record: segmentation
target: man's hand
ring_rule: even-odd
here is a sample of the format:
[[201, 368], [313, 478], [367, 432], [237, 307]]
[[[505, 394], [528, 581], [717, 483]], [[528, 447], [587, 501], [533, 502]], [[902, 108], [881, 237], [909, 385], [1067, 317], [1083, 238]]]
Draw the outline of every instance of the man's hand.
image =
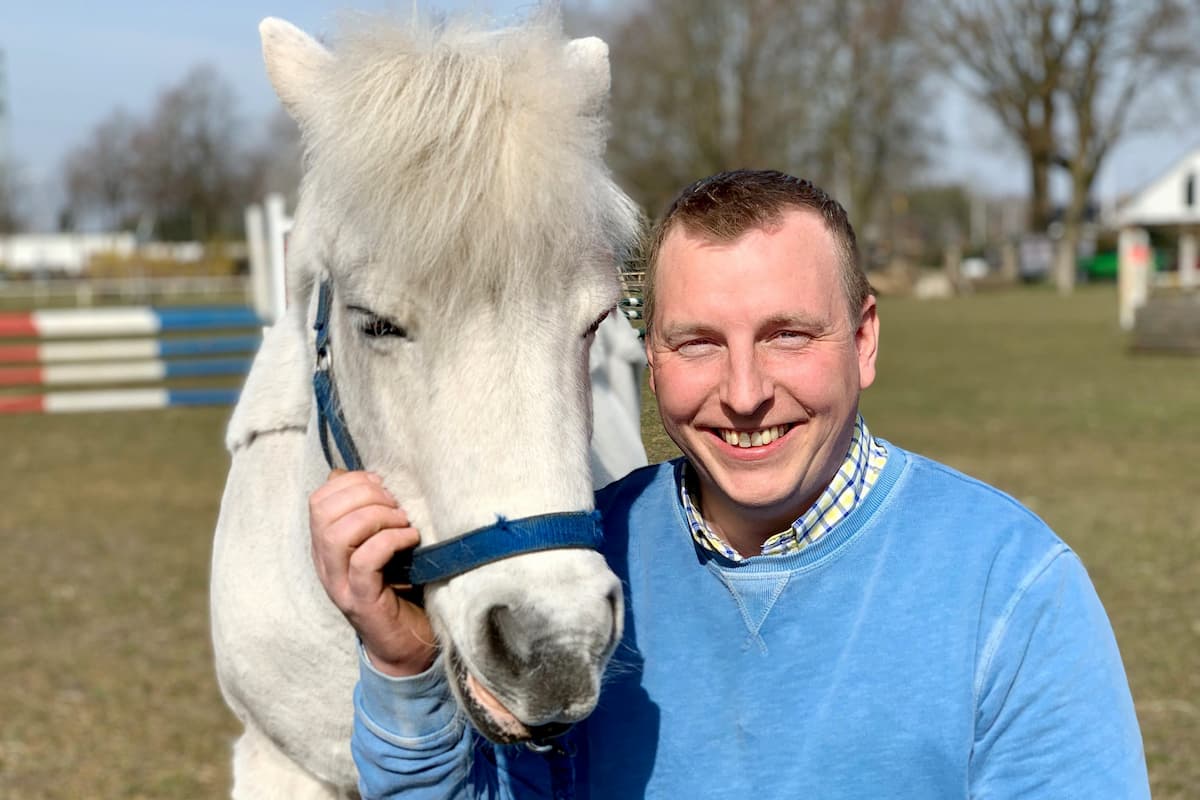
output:
[[421, 673], [433, 663], [437, 650], [432, 630], [424, 610], [400, 598], [385, 582], [382, 571], [395, 552], [417, 546], [419, 533], [410, 527], [406, 513], [372, 472], [334, 470], [325, 484], [312, 493], [309, 502], [312, 555], [317, 574], [327, 594], [359, 634], [371, 663], [383, 673], [402, 677]]

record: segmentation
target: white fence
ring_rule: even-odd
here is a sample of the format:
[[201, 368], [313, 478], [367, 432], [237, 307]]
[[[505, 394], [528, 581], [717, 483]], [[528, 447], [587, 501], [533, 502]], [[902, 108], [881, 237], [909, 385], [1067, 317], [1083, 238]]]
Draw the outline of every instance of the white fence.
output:
[[57, 278], [7, 281], [0, 278], [0, 304], [13, 308], [55, 306], [68, 306], [87, 307], [107, 304], [111, 301], [122, 303], [152, 304], [161, 301], [185, 298], [190, 302], [203, 302], [207, 297], [224, 302], [244, 301], [249, 304], [253, 298], [250, 276], [233, 276], [194, 276], [84, 279], [80, 278]]

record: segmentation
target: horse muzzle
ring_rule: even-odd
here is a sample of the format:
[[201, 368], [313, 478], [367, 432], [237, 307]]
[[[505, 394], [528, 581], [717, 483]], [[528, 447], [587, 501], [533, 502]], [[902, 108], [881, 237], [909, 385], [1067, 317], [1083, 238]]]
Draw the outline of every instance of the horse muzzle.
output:
[[[471, 577], [472, 593], [482, 587], [457, 619], [460, 636], [443, 638], [447, 667], [462, 706], [482, 734], [495, 741], [508, 742], [550, 739], [591, 713], [598, 701], [603, 671], [621, 636], [624, 602], [619, 582], [597, 554], [559, 552], [542, 556], [521, 557], [487, 567]], [[432, 596], [431, 616], [437, 616], [441, 595]]]

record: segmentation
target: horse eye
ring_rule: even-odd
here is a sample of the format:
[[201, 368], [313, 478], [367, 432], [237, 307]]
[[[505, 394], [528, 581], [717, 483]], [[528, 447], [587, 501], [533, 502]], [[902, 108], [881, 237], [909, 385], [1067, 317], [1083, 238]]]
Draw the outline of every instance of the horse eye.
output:
[[370, 338], [378, 338], [389, 337], [404, 338], [408, 336], [405, 329], [382, 317], [374, 315], [368, 315], [359, 328], [364, 335]]
[[584, 333], [585, 338], [594, 335], [600, 326], [608, 316], [612, 313], [613, 309], [610, 308], [606, 311], [590, 325], [585, 334]]

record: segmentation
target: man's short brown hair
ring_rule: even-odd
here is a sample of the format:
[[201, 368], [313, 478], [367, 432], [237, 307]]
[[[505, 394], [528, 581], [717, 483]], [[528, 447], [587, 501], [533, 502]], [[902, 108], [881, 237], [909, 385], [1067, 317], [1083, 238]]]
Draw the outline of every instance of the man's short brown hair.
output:
[[663, 243], [670, 232], [680, 227], [687, 232], [715, 242], [731, 242], [750, 231], [780, 225], [785, 212], [793, 209], [808, 210], [818, 215], [833, 238], [837, 249], [843, 287], [852, 320], [856, 323], [858, 314], [871, 291], [868, 281], [860, 265], [855, 233], [842, 206], [811, 182], [775, 170], [735, 170], [721, 173], [698, 181], [682, 191], [652, 229], [646, 251], [643, 296], [647, 329], [651, 328], [654, 311], [655, 276]]

